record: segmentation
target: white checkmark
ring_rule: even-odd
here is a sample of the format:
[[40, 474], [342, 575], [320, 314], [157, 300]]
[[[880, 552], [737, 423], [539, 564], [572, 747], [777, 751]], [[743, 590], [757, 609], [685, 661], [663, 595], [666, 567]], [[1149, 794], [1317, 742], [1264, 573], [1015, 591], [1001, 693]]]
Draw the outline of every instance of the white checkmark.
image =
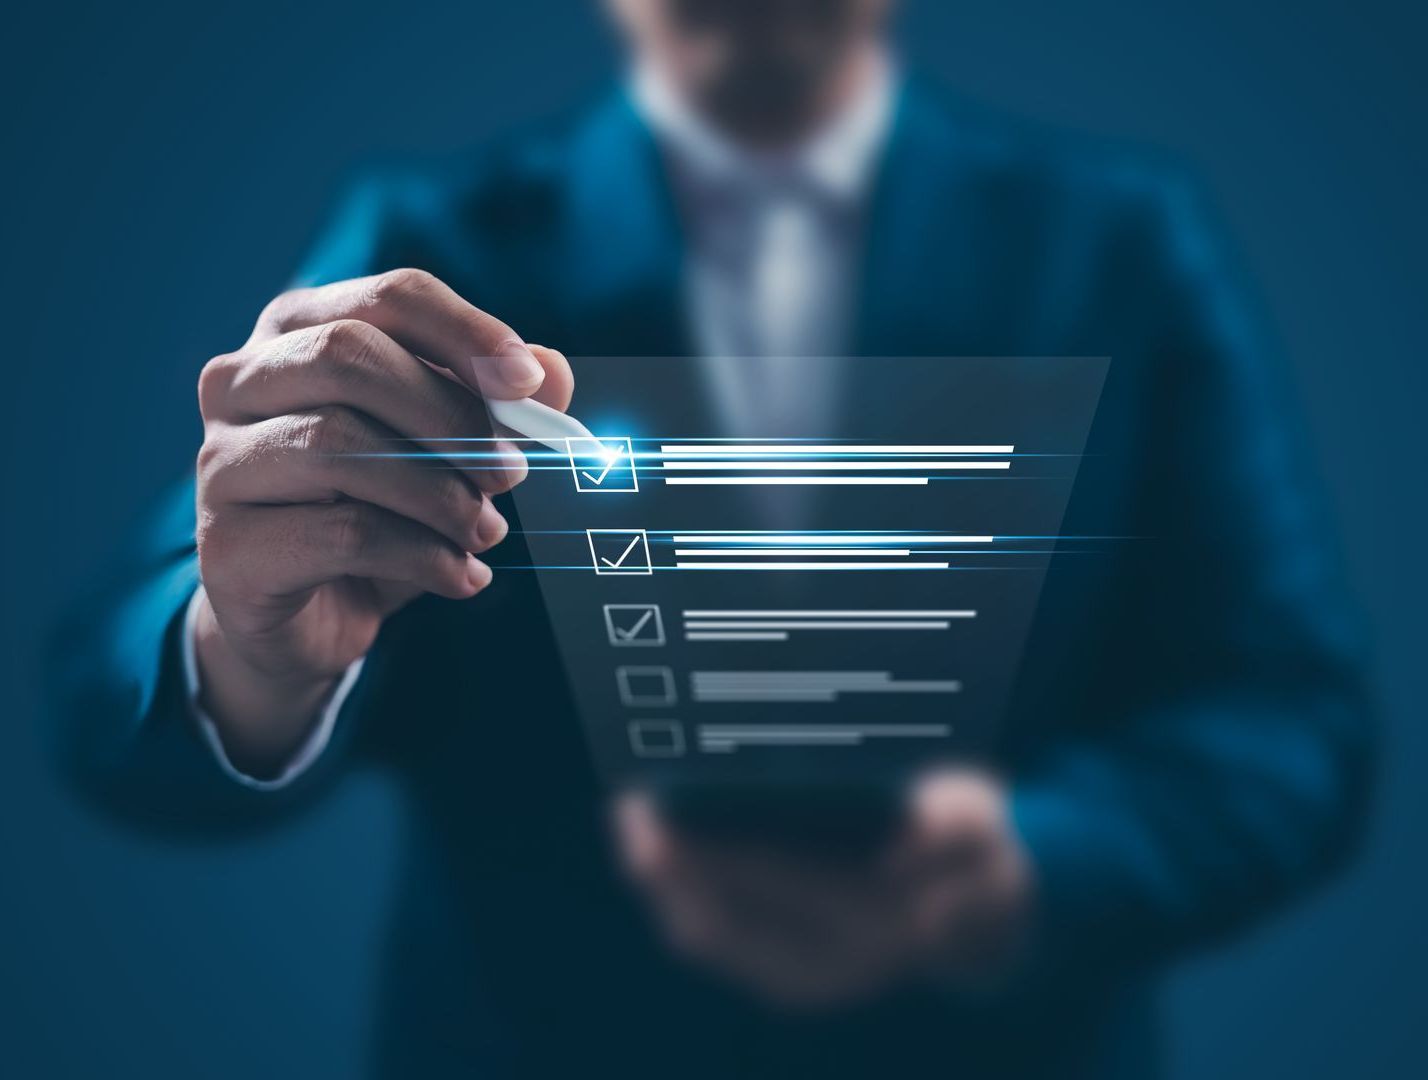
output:
[[601, 562], [612, 568], [617, 568], [623, 564], [625, 560], [637, 545], [641, 538], [637, 533], [621, 554], [618, 559], [613, 562], [604, 556], [601, 556]]
[[635, 638], [643, 627], [653, 618], [654, 613], [654, 609], [647, 609], [634, 625], [628, 629], [616, 628], [616, 635], [625, 640], [629, 640]]
[[615, 451], [611, 452], [607, 450], [608, 455], [606, 464], [603, 470], [596, 477], [587, 471], [583, 471], [582, 475], [592, 482], [594, 485], [599, 486], [611, 470], [619, 460], [624, 451]]

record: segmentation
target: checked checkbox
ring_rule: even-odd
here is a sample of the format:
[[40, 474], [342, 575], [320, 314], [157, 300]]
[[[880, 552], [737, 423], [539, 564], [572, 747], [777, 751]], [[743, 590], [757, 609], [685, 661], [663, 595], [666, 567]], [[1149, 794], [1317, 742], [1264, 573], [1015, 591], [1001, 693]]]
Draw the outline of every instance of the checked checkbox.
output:
[[642, 647], [663, 646], [666, 642], [660, 610], [657, 604], [604, 604], [603, 613], [609, 644], [618, 647]]
[[597, 575], [652, 575], [652, 567], [646, 532], [642, 529], [586, 529], [587, 539], [592, 559], [592, 565]]
[[638, 481], [631, 438], [600, 439], [571, 437], [566, 440], [572, 473], [577, 491], [592, 493], [638, 492]]

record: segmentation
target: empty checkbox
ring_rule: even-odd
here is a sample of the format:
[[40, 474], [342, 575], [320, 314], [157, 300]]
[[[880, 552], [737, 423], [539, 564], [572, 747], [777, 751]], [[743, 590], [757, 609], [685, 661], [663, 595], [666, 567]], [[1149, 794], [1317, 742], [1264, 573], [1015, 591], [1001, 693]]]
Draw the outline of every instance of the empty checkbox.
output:
[[636, 757], [651, 758], [670, 758], [682, 756], [685, 752], [685, 741], [682, 728], [677, 721], [663, 720], [630, 721], [627, 728], [631, 750]]
[[631, 707], [657, 707], [673, 705], [676, 701], [676, 691], [673, 673], [669, 667], [626, 667], [616, 669], [616, 678], [621, 704]]

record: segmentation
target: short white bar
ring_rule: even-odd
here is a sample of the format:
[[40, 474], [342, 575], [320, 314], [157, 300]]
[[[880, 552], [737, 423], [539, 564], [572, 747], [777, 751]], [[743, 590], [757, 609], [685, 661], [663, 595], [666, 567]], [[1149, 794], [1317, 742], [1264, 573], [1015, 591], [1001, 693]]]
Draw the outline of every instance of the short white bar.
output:
[[721, 485], [725, 486], [744, 485], [785, 486], [839, 485], [886, 486], [925, 486], [930, 482], [928, 477], [781, 476], [776, 477], [764, 476], [721, 476], [717, 477], [656, 477], [667, 485], [700, 486]]
[[885, 673], [793, 672], [712, 672], [708, 673], [695, 673], [691, 683], [695, 688], [718, 689], [742, 689], [763, 687], [844, 688], [851, 686], [881, 686], [892, 685], [890, 676]]
[[676, 557], [738, 556], [743, 557], [777, 555], [817, 555], [894, 556], [911, 556], [911, 549], [881, 548], [870, 547], [862, 548], [814, 547], [806, 548], [780, 547], [770, 548], [738, 547], [702, 549], [676, 548], [674, 553]]
[[865, 736], [898, 737], [942, 737], [951, 733], [951, 726], [944, 724], [876, 725], [786, 725], [762, 727], [708, 724], [698, 726], [699, 737], [742, 739], [766, 734], [855, 734]]
[[871, 471], [904, 470], [912, 471], [978, 469], [990, 470], [1009, 469], [1010, 461], [989, 461], [981, 460], [945, 462], [918, 460], [878, 461], [849, 461], [827, 460], [802, 461], [784, 460], [706, 460], [689, 459], [664, 462], [661, 467], [668, 470], [703, 470], [750, 471], [787, 469], [791, 468], [829, 471], [840, 470]]
[[718, 562], [690, 563], [678, 562], [674, 566], [679, 569], [710, 570], [897, 570], [947, 569], [950, 563], [944, 562], [783, 562], [761, 563]]
[[841, 680], [856, 679], [867, 679], [886, 680], [891, 678], [891, 673], [886, 671], [794, 670], [765, 670], [753, 671], [731, 670], [712, 670], [708, 671], [693, 671], [692, 676], [695, 680], [727, 678], [751, 678], [774, 679], [803, 678], [828, 678]]
[[666, 455], [704, 455], [721, 456], [733, 454], [749, 454], [768, 455], [779, 454], [822, 455], [834, 453], [921, 454], [1012, 454], [1016, 448], [1011, 444], [871, 444], [867, 445], [807, 444], [662, 444], [659, 450]]
[[695, 692], [695, 700], [702, 702], [733, 701], [790, 702], [811, 703], [834, 703], [840, 691], [809, 689], [769, 690], [755, 690]]
[[680, 612], [684, 618], [718, 618], [722, 619], [745, 618], [973, 618], [977, 613], [973, 610], [753, 610], [737, 610], [687, 609]]
[[995, 538], [989, 535], [979, 535], [855, 534], [841, 535], [831, 531], [813, 534], [747, 533], [720, 533], [716, 532], [676, 534], [671, 537], [673, 543], [715, 543], [788, 544], [799, 545], [822, 544], [855, 545], [949, 543], [993, 543]]
[[694, 632], [685, 634], [685, 640], [690, 641], [786, 641], [789, 637], [788, 632]]
[[782, 745], [856, 745], [863, 741], [863, 736], [856, 733], [805, 733], [777, 734], [754, 736], [700, 736], [701, 747], [719, 749], [741, 745], [771, 744]]
[[950, 628], [950, 622], [945, 620], [935, 621], [862, 621], [844, 620], [821, 621], [691, 621], [684, 623], [687, 630], [783, 629], [788, 630], [922, 630]]
[[782, 696], [823, 695], [839, 695], [849, 693], [960, 693], [962, 689], [960, 681], [938, 681], [928, 680], [847, 686], [814, 684], [782, 686], [771, 685], [725, 686], [694, 687], [695, 698], [699, 700], [744, 697], [756, 695]]

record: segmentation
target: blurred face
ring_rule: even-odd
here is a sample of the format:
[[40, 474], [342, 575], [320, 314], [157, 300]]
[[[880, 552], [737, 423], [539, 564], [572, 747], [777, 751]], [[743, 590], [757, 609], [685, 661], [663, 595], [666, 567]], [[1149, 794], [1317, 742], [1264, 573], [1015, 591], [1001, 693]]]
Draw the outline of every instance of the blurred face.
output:
[[859, 66], [882, 36], [891, 0], [610, 0], [611, 10], [638, 51], [656, 64], [704, 115], [736, 135], [755, 141], [774, 141], [795, 135], [817, 120], [856, 79]]

